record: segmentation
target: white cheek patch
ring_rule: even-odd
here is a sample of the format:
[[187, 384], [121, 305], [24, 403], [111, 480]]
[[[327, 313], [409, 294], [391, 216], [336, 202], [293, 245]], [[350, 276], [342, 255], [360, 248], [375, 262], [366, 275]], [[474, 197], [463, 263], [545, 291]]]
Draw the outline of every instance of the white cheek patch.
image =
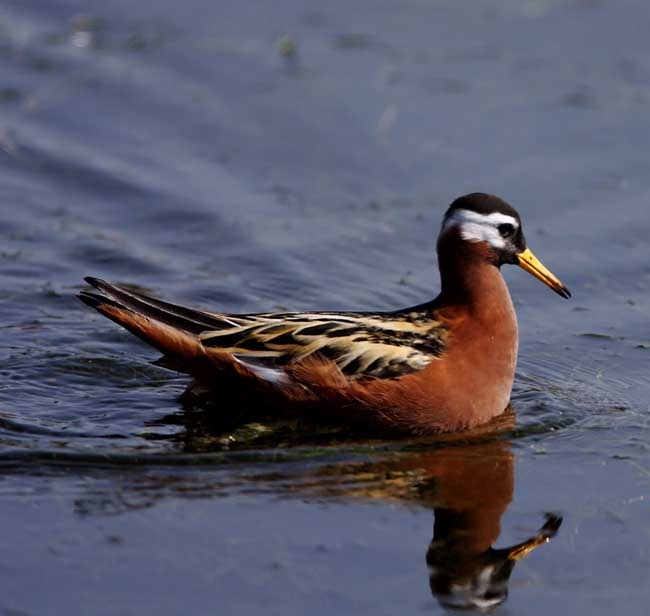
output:
[[472, 242], [486, 242], [495, 248], [501, 249], [505, 247], [506, 242], [499, 232], [498, 226], [504, 224], [511, 224], [516, 231], [519, 227], [519, 223], [514, 217], [497, 212], [489, 214], [482, 214], [469, 210], [464, 209], [454, 210], [451, 216], [445, 219], [443, 226], [443, 232], [453, 227], [459, 228], [462, 239]]

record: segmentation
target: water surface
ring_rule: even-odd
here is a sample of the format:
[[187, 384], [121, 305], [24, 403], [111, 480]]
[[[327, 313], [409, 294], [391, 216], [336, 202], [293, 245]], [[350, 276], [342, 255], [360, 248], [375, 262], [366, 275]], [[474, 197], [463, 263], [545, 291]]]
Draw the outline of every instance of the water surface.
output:
[[[650, 101], [650, 14], [641, 0], [490, 2], [313, 3], [99, 2], [21, 0], [0, 8], [0, 499], [3, 515], [0, 614], [265, 613], [274, 614], [442, 613], [452, 584], [461, 600], [486, 594], [506, 614], [640, 614], [650, 600], [650, 460], [648, 402], [650, 363], [650, 177], [648, 105]], [[250, 426], [226, 436], [212, 429], [211, 409], [187, 408], [178, 400], [188, 380], [150, 364], [155, 353], [75, 300], [85, 274], [133, 284], [171, 301], [234, 312], [279, 309], [391, 309], [428, 300], [436, 294], [435, 239], [443, 210], [454, 197], [475, 189], [500, 194], [520, 210], [532, 250], [571, 288], [575, 298], [566, 303], [521, 271], [505, 271], [520, 318], [521, 350], [512, 414], [495, 434], [394, 442], [342, 439], [334, 433], [306, 434], [297, 426]], [[507, 560], [508, 549], [535, 536], [553, 539], [521, 560]]]

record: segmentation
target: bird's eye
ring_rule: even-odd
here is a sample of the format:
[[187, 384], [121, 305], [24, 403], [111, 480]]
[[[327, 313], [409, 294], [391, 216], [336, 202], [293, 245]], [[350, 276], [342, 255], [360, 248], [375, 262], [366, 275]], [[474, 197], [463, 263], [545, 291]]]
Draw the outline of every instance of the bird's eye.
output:
[[508, 223], [504, 223], [497, 226], [499, 232], [502, 237], [506, 238], [512, 236], [514, 233], [515, 229], [513, 225]]

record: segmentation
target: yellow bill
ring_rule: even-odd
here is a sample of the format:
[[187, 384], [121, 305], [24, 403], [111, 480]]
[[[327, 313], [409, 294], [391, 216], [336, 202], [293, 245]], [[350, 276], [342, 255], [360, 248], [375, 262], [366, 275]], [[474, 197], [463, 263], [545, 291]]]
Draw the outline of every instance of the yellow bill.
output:
[[508, 560], [517, 561], [527, 556], [527, 555], [538, 547], [550, 541], [550, 537], [537, 536], [531, 539], [510, 549], [508, 556]]
[[517, 254], [518, 265], [525, 270], [544, 283], [565, 299], [571, 298], [571, 294], [566, 286], [551, 272], [546, 268], [532, 252], [528, 247], [522, 252]]
[[551, 514], [547, 514], [547, 519], [545, 523], [535, 536], [527, 540], [508, 549], [508, 559], [514, 561], [520, 560], [526, 556], [532, 551], [538, 547], [550, 541], [557, 533], [562, 523], [562, 517]]

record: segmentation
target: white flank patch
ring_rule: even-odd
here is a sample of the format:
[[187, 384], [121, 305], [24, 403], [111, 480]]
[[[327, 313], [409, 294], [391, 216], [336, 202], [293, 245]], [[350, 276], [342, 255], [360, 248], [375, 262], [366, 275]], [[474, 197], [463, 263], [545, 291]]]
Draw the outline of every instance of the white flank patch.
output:
[[443, 232], [452, 227], [459, 227], [462, 239], [472, 242], [486, 242], [496, 248], [505, 248], [505, 241], [499, 232], [498, 226], [502, 224], [511, 224], [516, 231], [519, 227], [519, 223], [514, 217], [497, 212], [489, 214], [482, 214], [466, 209], [460, 209], [454, 211], [451, 216], [446, 218], [443, 225]]
[[261, 379], [273, 385], [289, 385], [290, 380], [286, 372], [282, 369], [276, 369], [257, 365], [244, 361], [233, 355], [234, 359], [239, 363], [248, 369]]

